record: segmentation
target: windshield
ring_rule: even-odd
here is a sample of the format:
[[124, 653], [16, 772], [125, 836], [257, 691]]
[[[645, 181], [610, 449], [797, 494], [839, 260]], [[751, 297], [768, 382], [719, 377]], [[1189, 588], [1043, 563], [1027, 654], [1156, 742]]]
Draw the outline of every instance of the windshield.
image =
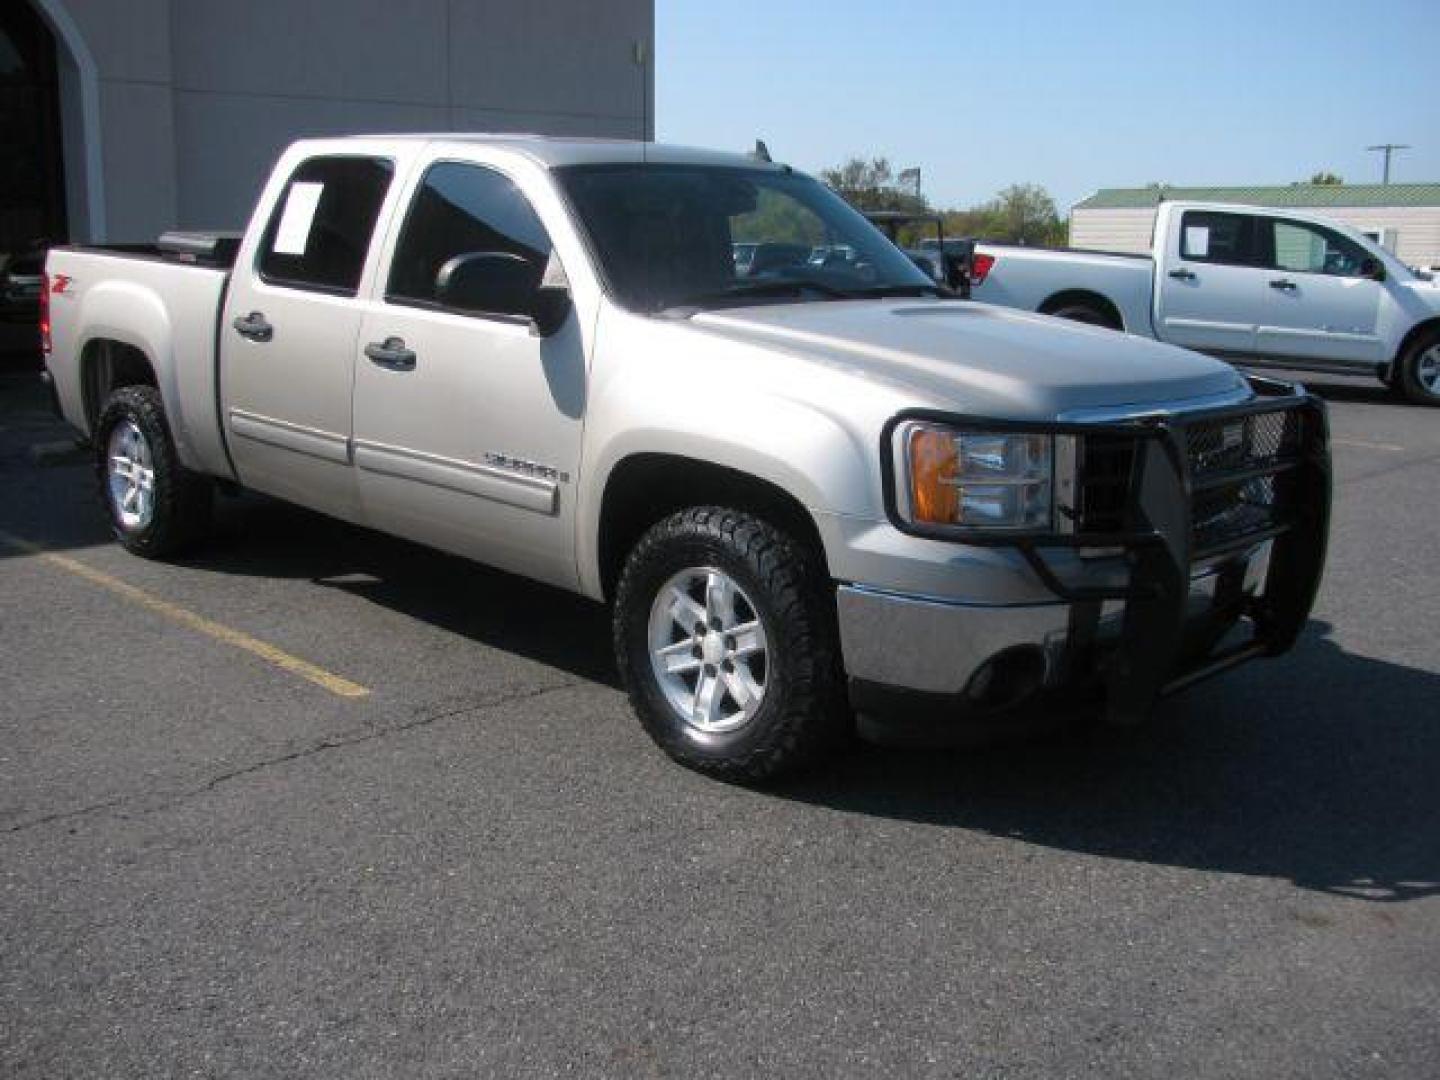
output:
[[591, 239], [615, 299], [632, 310], [651, 313], [682, 307], [698, 308], [740, 303], [767, 303], [937, 293], [934, 283], [855, 210], [817, 181], [795, 173], [739, 167], [688, 165], [607, 164], [568, 167], [555, 170]]

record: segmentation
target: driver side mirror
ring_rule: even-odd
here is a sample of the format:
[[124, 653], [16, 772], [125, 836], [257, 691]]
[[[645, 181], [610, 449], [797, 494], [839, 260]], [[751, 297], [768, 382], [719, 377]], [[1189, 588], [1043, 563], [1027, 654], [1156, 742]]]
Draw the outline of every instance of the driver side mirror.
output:
[[1384, 264], [1381, 260], [1373, 257], [1367, 257], [1360, 262], [1359, 273], [1361, 277], [1378, 282], [1383, 282], [1387, 276]]
[[559, 331], [568, 318], [572, 305], [572, 301], [568, 278], [556, 253], [552, 250], [549, 255], [546, 266], [536, 293], [532, 320], [535, 333], [542, 337], [547, 337]]
[[435, 299], [443, 307], [458, 311], [512, 316], [530, 320], [535, 332], [541, 336], [553, 335], [563, 324], [571, 308], [568, 282], [553, 251], [542, 275], [532, 261], [512, 252], [471, 252], [454, 256], [442, 265], [435, 278]]

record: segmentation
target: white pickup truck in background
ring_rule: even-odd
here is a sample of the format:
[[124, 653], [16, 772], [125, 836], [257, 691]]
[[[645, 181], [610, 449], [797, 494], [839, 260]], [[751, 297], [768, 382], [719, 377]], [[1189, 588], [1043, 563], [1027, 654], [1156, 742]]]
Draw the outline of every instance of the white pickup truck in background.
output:
[[1172, 202], [1159, 206], [1151, 256], [977, 244], [972, 275], [973, 299], [1102, 325], [1243, 362], [1377, 376], [1418, 404], [1440, 405], [1440, 285], [1413, 272], [1389, 252], [1361, 234], [1334, 221], [1258, 207]]

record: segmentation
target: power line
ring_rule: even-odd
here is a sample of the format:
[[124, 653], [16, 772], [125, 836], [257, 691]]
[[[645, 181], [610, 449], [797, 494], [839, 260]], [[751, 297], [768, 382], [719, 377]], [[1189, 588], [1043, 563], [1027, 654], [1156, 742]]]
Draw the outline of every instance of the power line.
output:
[[1366, 147], [1367, 151], [1380, 151], [1384, 153], [1383, 176], [1382, 183], [1386, 185], [1390, 184], [1391, 158], [1393, 152], [1412, 148], [1407, 144], [1384, 143]]

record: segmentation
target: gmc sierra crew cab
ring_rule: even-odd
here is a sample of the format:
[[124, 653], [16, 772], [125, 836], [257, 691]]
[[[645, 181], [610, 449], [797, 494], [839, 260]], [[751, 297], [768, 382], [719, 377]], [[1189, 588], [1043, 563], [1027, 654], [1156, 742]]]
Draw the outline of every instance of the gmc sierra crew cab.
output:
[[[1097, 701], [1118, 722], [1142, 719], [1157, 698], [1240, 662], [1288, 650], [1307, 617], [1324, 562], [1329, 495], [1326, 417], [1320, 402], [1297, 387], [1241, 375], [1222, 361], [1136, 337], [954, 299], [825, 186], [785, 166], [730, 155], [646, 144], [517, 136], [407, 135], [300, 141], [282, 155], [244, 234], [170, 234], [148, 248], [55, 248], [46, 263], [48, 370], [66, 418], [91, 439], [103, 504], [120, 544], [142, 557], [164, 557], [203, 535], [214, 489], [244, 486], [610, 603], [618, 665], [642, 725], [679, 762], [723, 776], [756, 780], [807, 761], [865, 720], [988, 717], [1066, 697]], [[847, 258], [736, 269], [735, 237], [849, 252]]]
[[978, 244], [975, 250], [971, 292], [975, 300], [1060, 316], [1141, 335], [1245, 363], [1376, 376], [1417, 404], [1440, 405], [1440, 283], [1410, 270], [1391, 253], [1362, 234], [1334, 220], [1266, 208], [1176, 201], [1159, 205], [1150, 256]]

